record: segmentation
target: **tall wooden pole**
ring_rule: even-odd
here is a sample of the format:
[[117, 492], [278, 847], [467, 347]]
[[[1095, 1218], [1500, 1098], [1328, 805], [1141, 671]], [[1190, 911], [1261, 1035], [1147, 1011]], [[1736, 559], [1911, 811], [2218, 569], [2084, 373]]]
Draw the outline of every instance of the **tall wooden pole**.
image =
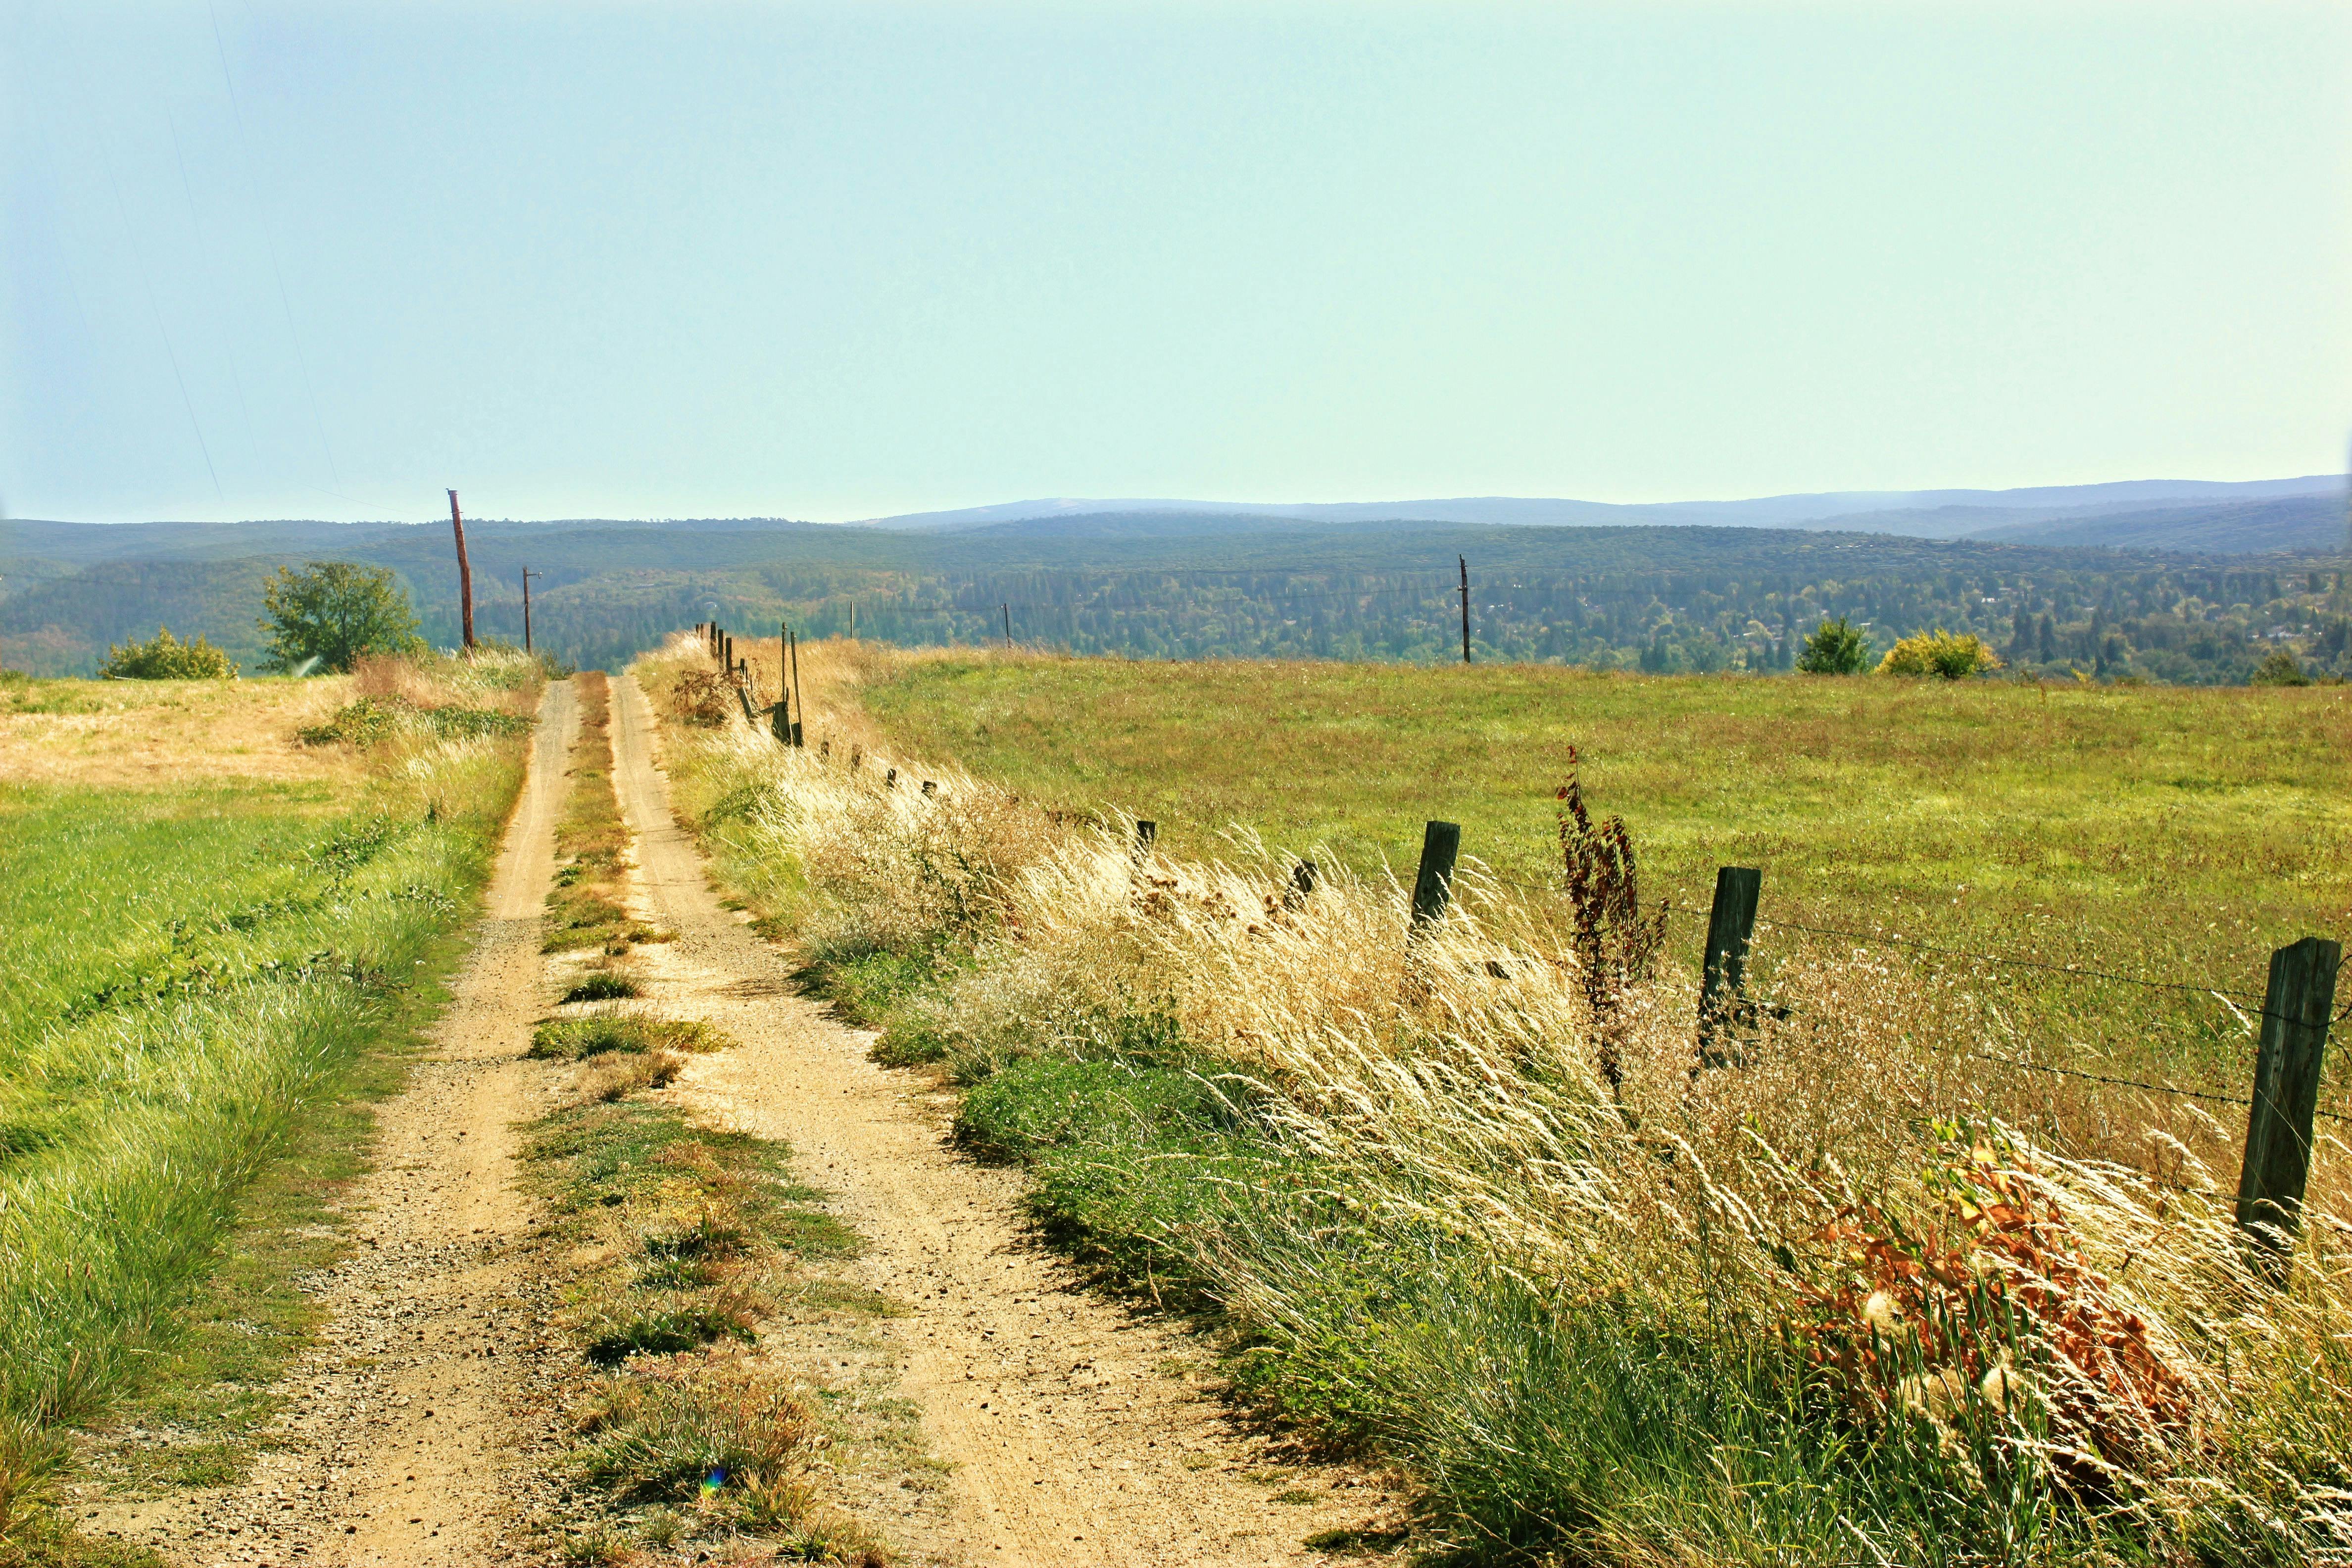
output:
[[1457, 556], [1460, 574], [1462, 658], [1465, 667], [1471, 663], [1470, 617], [1466, 565], [1466, 557]]
[[1005, 646], [1009, 652], [1012, 647], [1009, 616], [1009, 604], [1002, 604], [1000, 607], [1003, 617], [1003, 629]]
[[523, 602], [523, 626], [525, 639], [525, 651], [528, 656], [532, 650], [532, 628], [530, 582], [531, 578], [544, 574], [531, 571], [526, 567], [521, 573]]
[[447, 489], [456, 543], [456, 550], [460, 582], [462, 637], [465, 649], [470, 654], [475, 645], [470, 572], [457, 495], [455, 489]]

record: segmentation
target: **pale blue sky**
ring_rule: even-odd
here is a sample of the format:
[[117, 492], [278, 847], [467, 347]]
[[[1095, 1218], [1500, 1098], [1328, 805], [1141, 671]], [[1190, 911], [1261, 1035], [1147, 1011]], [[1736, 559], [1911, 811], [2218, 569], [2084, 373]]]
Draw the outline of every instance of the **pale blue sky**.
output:
[[481, 516], [865, 516], [1050, 494], [1322, 500], [1505, 493], [1641, 500], [1812, 490], [2264, 477], [2341, 469], [2352, 397], [2352, 8], [2341, 5], [284, 5], [273, 0], [10, 0], [0, 26], [0, 504], [9, 515], [76, 519], [432, 516], [449, 485]]

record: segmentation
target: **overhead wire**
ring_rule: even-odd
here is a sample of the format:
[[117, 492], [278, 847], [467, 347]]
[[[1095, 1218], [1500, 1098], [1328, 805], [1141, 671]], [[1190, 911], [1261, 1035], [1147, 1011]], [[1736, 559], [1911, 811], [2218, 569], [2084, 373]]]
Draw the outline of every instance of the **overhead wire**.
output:
[[[269, 226], [266, 221], [257, 225], [265, 247], [318, 439], [333, 483], [340, 488], [340, 474], [326, 433], [299, 331], [293, 311]], [[226, 55], [215, 0], [205, 0], [221, 70], [248, 177], [253, 178], [257, 167]], [[332, 490], [324, 492], [354, 505], [351, 499]]]
[[225, 502], [225, 492], [184, 379], [184, 374], [148, 270], [102, 132], [93, 125], [92, 131], [134, 261], [188, 417], [217, 497]]
[[[167, 110], [165, 117], [190, 216], [199, 258], [207, 272], [214, 270], [214, 258], [200, 212], [193, 194], [193, 186], [174, 116]], [[257, 471], [261, 467], [261, 460], [250, 410], [242, 384], [233, 356], [226, 364]]]

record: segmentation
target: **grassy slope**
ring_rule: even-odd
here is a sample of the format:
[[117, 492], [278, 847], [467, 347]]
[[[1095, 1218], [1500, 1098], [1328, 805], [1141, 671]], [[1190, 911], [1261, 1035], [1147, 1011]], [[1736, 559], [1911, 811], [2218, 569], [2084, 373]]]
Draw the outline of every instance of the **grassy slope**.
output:
[[[2307, 933], [2352, 936], [2352, 697], [2344, 689], [2074, 688], [1877, 679], [1642, 678], [1525, 665], [1444, 669], [1320, 664], [1171, 664], [963, 655], [902, 659], [861, 693], [866, 710], [905, 753], [955, 760], [1042, 803], [1080, 810], [1112, 805], [1160, 822], [1160, 842], [1178, 856], [1215, 854], [1217, 831], [1235, 822], [1299, 848], [1323, 844], [1361, 870], [1387, 860], [1409, 876], [1425, 818], [1462, 822], [1465, 849], [1513, 879], [1557, 879], [1552, 797], [1571, 745], [1580, 748], [1589, 801], [1627, 818], [1643, 855], [1643, 893], [1691, 910], [1670, 927], [1670, 950], [1695, 964], [1717, 865], [1762, 867], [1766, 918], [1897, 932], [1928, 942], [2260, 992], [2270, 948]], [[2242, 1028], [2213, 1005], [2123, 988], [2087, 989], [2012, 972], [1994, 979], [2038, 988], [2022, 1005], [2091, 1038], [2101, 1058], [2174, 1065], [2232, 1083], [2250, 1062]]]
[[[322, 1230], [336, 1185], [361, 1168], [371, 1122], [363, 1102], [397, 1088], [400, 1059], [438, 1007], [521, 771], [522, 741], [513, 736], [450, 748], [391, 737], [358, 790], [336, 785], [349, 765], [329, 764], [325, 780], [274, 784], [199, 753], [168, 760], [139, 788], [0, 787], [0, 861], [13, 896], [0, 911], [0, 942], [30, 959], [0, 977], [0, 1331], [11, 1352], [0, 1378], [0, 1422], [16, 1434], [14, 1464], [0, 1463], [0, 1492], [37, 1479], [59, 1457], [48, 1431], [122, 1407], [175, 1434], [168, 1443], [102, 1446], [104, 1466], [135, 1482], [215, 1483], [232, 1473], [268, 1409], [266, 1384], [305, 1339], [310, 1310], [292, 1278], [334, 1251]], [[535, 675], [470, 678], [458, 706], [527, 707]], [[34, 684], [18, 708], [71, 712], [79, 683]], [[38, 1541], [49, 1527], [20, 1521], [0, 1540]]]

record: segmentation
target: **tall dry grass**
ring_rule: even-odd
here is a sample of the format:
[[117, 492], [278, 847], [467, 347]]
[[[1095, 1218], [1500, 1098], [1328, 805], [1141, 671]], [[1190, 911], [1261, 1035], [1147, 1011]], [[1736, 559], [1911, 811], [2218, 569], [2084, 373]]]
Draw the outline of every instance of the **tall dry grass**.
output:
[[[1086, 1147], [1044, 1172], [1048, 1209], [1097, 1233], [1124, 1226], [1225, 1313], [1279, 1401], [1369, 1435], [1421, 1472], [1437, 1526], [1474, 1555], [1565, 1552], [1622, 1562], [2303, 1561], [2352, 1545], [2352, 1286], [2341, 1147], [2331, 1139], [2285, 1289], [2270, 1287], [2231, 1223], [2231, 1137], [2191, 1109], [2151, 1122], [2139, 1105], [1982, 1060], [1984, 1016], [1969, 997], [1863, 953], [1802, 950], [1780, 968], [1725, 1067], [1699, 1070], [1690, 986], [1677, 975], [1638, 980], [1614, 997], [1615, 1083], [1603, 1077], [1591, 1005], [1559, 910], [1464, 864], [1444, 921], [1416, 933], [1396, 877], [1328, 869], [1309, 896], [1292, 890], [1291, 858], [1239, 832], [1209, 861], [1137, 853], [1130, 822], [1063, 823], [956, 769], [883, 755], [866, 734], [859, 763], [780, 748], [741, 724], [670, 742], [709, 831], [763, 868], [819, 963], [915, 954], [925, 983], [890, 1009], [892, 1036], [927, 1040], [997, 1117]], [[1051, 1079], [1056, 1122], [1017, 1105], [1024, 1063], [1102, 1063], [1103, 1074]], [[1181, 1113], [1134, 1087], [1173, 1072], [1199, 1090]], [[683, 639], [644, 668], [653, 688], [701, 656]]]

